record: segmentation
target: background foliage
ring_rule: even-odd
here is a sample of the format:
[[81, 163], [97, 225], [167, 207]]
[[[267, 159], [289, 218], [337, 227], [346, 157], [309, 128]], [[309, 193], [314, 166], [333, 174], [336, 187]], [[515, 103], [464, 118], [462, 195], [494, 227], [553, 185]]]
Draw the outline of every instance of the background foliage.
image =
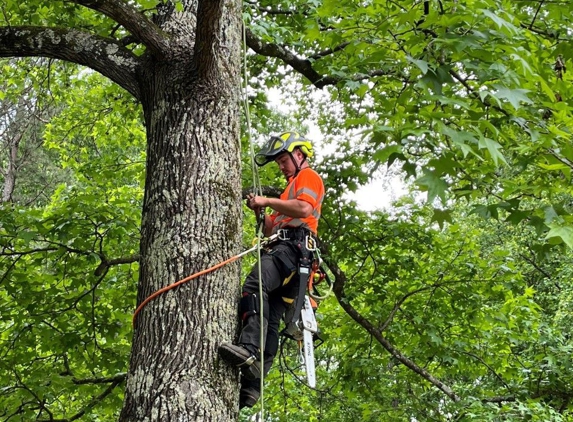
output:
[[[318, 389], [305, 388], [294, 345], [285, 342], [282, 357], [265, 384], [266, 419], [274, 421], [516, 420], [572, 421], [571, 306], [573, 302], [572, 261], [571, 170], [573, 166], [571, 96], [573, 6], [568, 1], [335, 1], [247, 2], [243, 11], [250, 35], [264, 42], [263, 49], [248, 53], [250, 108], [255, 143], [287, 127], [301, 127], [321, 134], [315, 166], [324, 177], [328, 194], [320, 229], [325, 260], [337, 285], [336, 295], [323, 302], [317, 315], [326, 342], [317, 349]], [[131, 335], [131, 315], [134, 308], [145, 146], [140, 107], [123, 91], [91, 71], [57, 62], [22, 59], [2, 61], [0, 178], [4, 193], [0, 216], [0, 419], [7, 421], [52, 420], [112, 421], [120, 410]], [[2, 23], [71, 25], [108, 36], [124, 36], [108, 20], [84, 8], [43, 1], [6, 2]], [[411, 193], [387, 209], [365, 213], [347, 196], [388, 167], [400, 175]], [[245, 127], [243, 164], [245, 189], [252, 184], [248, 139]], [[279, 187], [284, 181], [270, 166], [259, 173], [264, 184]], [[270, 106], [269, 87], [280, 94], [281, 111]], [[303, 70], [295, 59], [308, 60], [316, 74]], [[245, 244], [249, 244], [254, 222], [246, 221]], [[140, 2], [150, 15], [156, 2]], [[281, 46], [270, 55], [266, 46]], [[253, 411], [244, 410], [245, 421]]]

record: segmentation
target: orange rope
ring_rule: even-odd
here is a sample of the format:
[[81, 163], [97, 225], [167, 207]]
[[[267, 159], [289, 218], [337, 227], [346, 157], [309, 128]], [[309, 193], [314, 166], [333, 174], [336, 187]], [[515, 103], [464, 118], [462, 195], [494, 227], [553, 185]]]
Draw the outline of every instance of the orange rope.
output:
[[254, 248], [250, 249], [230, 258], [211, 267], [189, 276], [171, 284], [158, 290], [145, 299], [137, 308], [134, 313], [132, 321], [133, 326], [135, 324], [135, 320], [138, 314], [145, 305], [155, 298], [163, 293], [168, 291], [180, 285], [207, 273], [211, 272], [228, 264], [238, 259], [247, 253], [252, 251]]

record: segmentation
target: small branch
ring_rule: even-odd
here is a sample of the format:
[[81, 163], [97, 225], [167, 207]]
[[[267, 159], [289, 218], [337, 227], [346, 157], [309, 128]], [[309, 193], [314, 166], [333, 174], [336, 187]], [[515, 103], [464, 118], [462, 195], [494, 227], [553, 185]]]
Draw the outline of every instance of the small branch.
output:
[[10, 264], [0, 279], [0, 285], [3, 284], [4, 280], [8, 279], [8, 276], [15, 267], [18, 262], [22, 257], [23, 256], [17, 256]]
[[403, 296], [394, 306], [384, 324], [380, 327], [379, 331], [384, 332], [392, 321], [395, 315], [400, 309], [402, 304], [410, 297], [416, 294], [429, 290], [432, 290], [440, 286], [434, 285], [423, 287], [408, 293]]
[[520, 27], [530, 30], [530, 31], [543, 36], [550, 39], [558, 39], [557, 34], [539, 29], [540, 28], [531, 27], [527, 24], [522, 22], [521, 24], [520, 22]]
[[450, 75], [464, 86], [469, 94], [482, 103], [486, 107], [490, 107], [500, 112], [506, 116], [511, 115], [507, 111], [500, 107], [493, 105], [487, 101], [482, 99], [478, 93], [468, 84], [466, 79], [462, 78], [455, 70], [451, 69], [449, 71]]
[[101, 262], [94, 272], [94, 275], [98, 277], [106, 272], [110, 266], [126, 264], [130, 264], [139, 261], [141, 255], [138, 254], [130, 256], [112, 259], [108, 260], [103, 257]]
[[81, 410], [77, 413], [71, 417], [67, 419], [55, 419], [51, 418], [46, 420], [38, 420], [41, 422], [71, 422], [79, 419], [84, 416], [87, 412], [93, 408], [106, 398], [125, 378], [125, 376], [118, 380], [112, 381], [110, 385], [102, 393], [95, 397]]
[[534, 260], [527, 256], [523, 254], [520, 254], [520, 257], [527, 261], [529, 263], [539, 272], [546, 278], [548, 279], [552, 279], [552, 278], [551, 274], [546, 271], [537, 264]]
[[52, 315], [55, 314], [62, 314], [76, 307], [79, 302], [85, 297], [93, 293], [105, 278], [106, 273], [104, 272], [96, 281], [90, 289], [84, 292], [74, 299], [74, 300], [70, 305], [65, 308], [59, 309], [52, 309], [49, 311], [42, 312], [36, 314], [31, 312], [30, 315], [36, 317], [48, 314]]
[[316, 53], [313, 55], [309, 57], [309, 58], [313, 60], [317, 60], [333, 54], [339, 51], [341, 51], [347, 46], [351, 43], [350, 42], [346, 42], [341, 44], [340, 44], [332, 49], [328, 49], [321, 52]]
[[123, 382], [127, 377], [127, 373], [118, 373], [112, 377], [98, 378], [94, 378], [80, 379], [72, 378], [72, 382], [77, 385], [94, 384], [99, 384], [119, 382]]
[[23, 256], [32, 254], [36, 253], [52, 251], [56, 251], [60, 248], [54, 247], [48, 247], [44, 248], [40, 248], [32, 249], [24, 251], [17, 251], [3, 252], [5, 251], [0, 252], [0, 256]]
[[510, 396], [498, 396], [489, 398], [484, 398], [480, 401], [490, 403], [499, 403], [510, 402], [514, 402], [516, 401], [516, 397]]
[[528, 29], [531, 30], [532, 30], [534, 23], [538, 15], [543, 4], [545, 0], [541, 0], [539, 3], [538, 7], [532, 20], [530, 24]]
[[50, 420], [52, 420], [53, 416], [51, 412], [45, 406], [45, 401], [40, 399], [40, 398], [34, 391], [24, 384], [19, 374], [15, 369], [14, 372], [15, 377], [19, 384], [17, 387], [21, 388], [29, 393], [35, 400], [39, 407], [36, 409], [40, 410], [40, 414], [44, 411], [50, 416]]
[[461, 352], [477, 360], [489, 370], [505, 387], [505, 388], [509, 390], [511, 389], [510, 387], [502, 377], [486, 362], [480, 357], [472, 353], [465, 351]]

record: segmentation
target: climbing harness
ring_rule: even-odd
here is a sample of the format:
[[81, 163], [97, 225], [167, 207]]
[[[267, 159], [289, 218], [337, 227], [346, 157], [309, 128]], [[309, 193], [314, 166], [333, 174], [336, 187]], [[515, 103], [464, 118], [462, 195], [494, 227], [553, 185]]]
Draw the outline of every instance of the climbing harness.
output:
[[[311, 275], [312, 267], [312, 260], [313, 254], [316, 250], [316, 240], [310, 234], [305, 234], [303, 239], [299, 240], [296, 244], [301, 254], [299, 261], [298, 271], [299, 275], [299, 288], [297, 296], [294, 303], [294, 313], [290, 321], [285, 321], [288, 323], [298, 322], [302, 309], [308, 282]], [[283, 234], [286, 230], [280, 229], [278, 232], [280, 240], [291, 240]]]

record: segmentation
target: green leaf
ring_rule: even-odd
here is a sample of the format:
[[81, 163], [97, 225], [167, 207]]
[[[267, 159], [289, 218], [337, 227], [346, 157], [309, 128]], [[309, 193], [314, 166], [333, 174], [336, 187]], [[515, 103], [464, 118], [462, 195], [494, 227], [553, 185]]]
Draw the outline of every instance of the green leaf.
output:
[[17, 235], [18, 238], [24, 240], [24, 242], [27, 246], [37, 235], [37, 233], [26, 230], [22, 230], [24, 231], [19, 231]]
[[512, 210], [508, 216], [506, 217], [506, 221], [507, 221], [515, 225], [516, 225], [520, 223], [527, 218], [528, 218], [529, 214], [528, 212], [517, 210]]
[[[504, 19], [498, 14], [489, 10], [485, 9], [481, 9], [480, 12], [494, 21], [500, 29], [506, 29], [509, 34], [514, 35], [519, 31], [517, 27]], [[501, 9], [499, 12], [502, 13]]]
[[428, 170], [424, 170], [425, 175], [417, 179], [415, 182], [418, 185], [428, 192], [427, 201], [428, 203], [432, 203], [432, 202], [437, 196], [445, 203], [445, 193], [448, 187], [448, 185], [445, 180], [436, 175], [435, 172]]
[[569, 248], [573, 249], [573, 226], [565, 226], [554, 224], [549, 224], [550, 231], [546, 234], [545, 239], [553, 239], [558, 238], [566, 244]]
[[443, 229], [444, 225], [445, 221], [446, 222], [452, 223], [452, 211], [450, 210], [443, 210], [434, 208], [431, 220], [431, 222], [437, 222], [440, 228]]
[[442, 134], [449, 137], [456, 146], [460, 148], [465, 158], [469, 153], [481, 159], [472, 147], [473, 145], [478, 146], [478, 140], [475, 135], [469, 132], [465, 131], [461, 131], [455, 130], [445, 125], [440, 125], [440, 130]]
[[562, 170], [569, 170], [570, 168], [571, 167], [563, 163], [547, 164], [542, 163], [538, 163], [538, 166], [544, 169], [553, 171]]
[[[555, 219], [560, 220], [560, 218], [558, 214], [553, 206], [548, 206], [544, 208], [544, 213], [545, 217], [544, 221], [550, 228]], [[559, 224], [559, 221], [555, 222]]]
[[402, 149], [401, 146], [397, 145], [389, 145], [377, 151], [373, 154], [372, 159], [378, 162], [384, 163], [388, 161], [389, 157], [393, 154], [398, 153], [400, 153]]
[[521, 103], [531, 104], [533, 102], [525, 95], [531, 90], [523, 89], [510, 89], [501, 85], [494, 84], [495, 91], [490, 94], [496, 98], [508, 100], [516, 110], [520, 108]]
[[427, 62], [423, 60], [417, 59], [415, 59], [410, 56], [406, 56], [406, 59], [410, 62], [414, 64], [421, 70], [423, 76], [424, 75], [428, 72], [429, 67]]
[[508, 164], [505, 158], [501, 152], [500, 153], [501, 145], [492, 139], [485, 137], [480, 137], [479, 142], [479, 148], [486, 148], [490, 154], [491, 157], [496, 165], [499, 165], [501, 161], [505, 164]]

